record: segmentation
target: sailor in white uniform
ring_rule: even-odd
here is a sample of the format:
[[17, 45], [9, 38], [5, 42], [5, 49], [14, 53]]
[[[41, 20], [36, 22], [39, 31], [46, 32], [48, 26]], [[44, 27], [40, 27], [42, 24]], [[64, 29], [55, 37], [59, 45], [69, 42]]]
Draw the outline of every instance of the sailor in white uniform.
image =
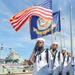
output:
[[68, 63], [67, 65], [67, 59], [66, 48], [63, 48], [62, 51], [62, 61], [63, 59], [62, 66], [62, 75], [67, 75], [67, 67]]
[[33, 74], [31, 75], [51, 75], [52, 70], [51, 67], [52, 57], [50, 51], [48, 49], [44, 49], [44, 44], [45, 40], [43, 38], [39, 38], [37, 39], [38, 45], [35, 49], [35, 56], [34, 65]]
[[58, 52], [58, 56], [59, 68], [59, 75], [62, 75], [63, 63], [63, 53], [64, 55], [66, 51], [62, 49], [62, 50]]
[[59, 73], [59, 67], [58, 56], [58, 52], [57, 47], [58, 49], [58, 43], [57, 42], [53, 42], [53, 43], [50, 48], [51, 50], [50, 49], [53, 59], [53, 65], [52, 63], [53, 69], [53, 75], [58, 75]]
[[71, 57], [71, 66], [70, 75], [74, 75], [74, 70], [75, 62], [75, 58], [73, 57]]
[[[74, 59], [71, 60], [71, 54], [68, 50], [67, 55], [67, 65], [68, 63], [67, 69], [67, 73], [70, 75], [74, 75]], [[72, 60], [73, 60], [73, 61], [72, 62]]]

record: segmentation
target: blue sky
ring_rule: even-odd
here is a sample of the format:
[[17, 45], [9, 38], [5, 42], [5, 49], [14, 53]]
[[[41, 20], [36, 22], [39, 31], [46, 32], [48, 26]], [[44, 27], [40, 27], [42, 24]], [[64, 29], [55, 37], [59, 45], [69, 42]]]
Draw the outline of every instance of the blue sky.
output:
[[[33, 50], [34, 46], [36, 42], [36, 40], [32, 40], [30, 39], [29, 26], [29, 21], [27, 21], [21, 29], [17, 32], [13, 29], [9, 21], [9, 18], [18, 12], [24, 9], [34, 5], [38, 3], [40, 3], [44, 1], [45, 0], [12, 0], [14, 1], [10, 0], [0, 0], [0, 45], [2, 42], [4, 46], [4, 50], [2, 52], [2, 56], [6, 57], [8, 54], [10, 50], [9, 49], [9, 48], [13, 48], [15, 51], [16, 52], [23, 56], [24, 59], [29, 59]], [[75, 48], [74, 44], [75, 38], [75, 31], [74, 33], [75, 28], [74, 23], [75, 25], [74, 20], [75, 22], [75, 4], [74, 6], [75, 0], [69, 1], [71, 0], [52, 0], [53, 2], [52, 6], [53, 10], [53, 12], [59, 11], [57, 10], [60, 9], [61, 13], [61, 17], [66, 17], [64, 18], [66, 19], [61, 21], [62, 27], [62, 42], [63, 40], [62, 44], [63, 42], [62, 46], [64, 47], [64, 40], [65, 42], [65, 46], [68, 52], [69, 49], [70, 51], [70, 4], [72, 4], [72, 18], [73, 34], [73, 51]], [[45, 47], [48, 47], [48, 49], [51, 43], [51, 36], [49, 35], [44, 37], [46, 41], [45, 43]], [[59, 43], [59, 47], [58, 50], [60, 50], [60, 34], [58, 33], [57, 33], [52, 36], [56, 36], [56, 40], [54, 41], [57, 41]], [[75, 50], [74, 53], [72, 54], [75, 54]]]

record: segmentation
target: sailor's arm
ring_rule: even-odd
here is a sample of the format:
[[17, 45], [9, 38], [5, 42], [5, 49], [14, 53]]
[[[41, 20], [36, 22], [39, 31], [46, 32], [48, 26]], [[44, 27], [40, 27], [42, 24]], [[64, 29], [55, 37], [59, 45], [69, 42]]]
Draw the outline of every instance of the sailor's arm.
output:
[[35, 54], [35, 50], [37, 46], [38, 48], [38, 42], [36, 42], [36, 43], [33, 50], [32, 54], [29, 60], [32, 65], [34, 62]]
[[33, 50], [32, 54], [29, 60], [32, 65], [34, 62], [35, 54], [35, 50]]

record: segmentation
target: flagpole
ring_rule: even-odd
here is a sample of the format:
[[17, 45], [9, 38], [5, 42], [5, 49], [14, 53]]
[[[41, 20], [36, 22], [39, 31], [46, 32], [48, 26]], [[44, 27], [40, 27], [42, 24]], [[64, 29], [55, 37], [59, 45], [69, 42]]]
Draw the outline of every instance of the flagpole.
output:
[[[51, 24], [51, 30], [52, 28], [51, 35], [51, 46], [53, 43], [53, 28]], [[52, 19], [52, 23], [53, 25], [53, 21]], [[53, 14], [52, 13], [52, 15], [53, 15]]]
[[[63, 29], [63, 33], [64, 39], [63, 37], [64, 41], [64, 48], [65, 46], [65, 38], [64, 31]], [[65, 20], [65, 17], [62, 17], [61, 20]], [[64, 24], [63, 27], [64, 29]]]
[[[51, 38], [51, 44], [53, 44], [53, 31], [52, 29]], [[51, 26], [51, 28], [52, 28], [52, 27]]]
[[[60, 50], [61, 48], [60, 52], [62, 49], [62, 31], [60, 31]], [[58, 5], [59, 9], [58, 12], [60, 12], [60, 0], [59, 1], [59, 7]], [[61, 19], [60, 20], [61, 22]], [[62, 26], [62, 23], [61, 24]]]
[[[60, 31], [60, 49], [62, 50], [62, 31]], [[60, 12], [60, 9], [57, 11]], [[61, 19], [60, 20], [61, 21]], [[62, 22], [61, 22], [62, 23]], [[62, 25], [62, 24], [61, 24]]]
[[72, 5], [70, 3], [70, 36], [71, 40], [70, 38], [71, 44], [71, 55], [73, 58], [73, 42], [72, 31]]
[[60, 32], [60, 39], [61, 51], [62, 49], [62, 32]]

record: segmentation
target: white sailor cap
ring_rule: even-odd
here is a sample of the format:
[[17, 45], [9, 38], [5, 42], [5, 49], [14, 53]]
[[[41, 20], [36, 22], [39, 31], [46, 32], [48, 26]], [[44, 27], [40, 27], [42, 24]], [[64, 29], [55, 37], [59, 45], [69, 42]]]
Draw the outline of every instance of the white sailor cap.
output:
[[45, 39], [41, 38], [37, 38], [37, 41], [41, 41], [45, 42]]
[[54, 42], [52, 43], [58, 45], [58, 43], [56, 42]]
[[66, 50], [66, 48], [62, 48], [62, 50]]

